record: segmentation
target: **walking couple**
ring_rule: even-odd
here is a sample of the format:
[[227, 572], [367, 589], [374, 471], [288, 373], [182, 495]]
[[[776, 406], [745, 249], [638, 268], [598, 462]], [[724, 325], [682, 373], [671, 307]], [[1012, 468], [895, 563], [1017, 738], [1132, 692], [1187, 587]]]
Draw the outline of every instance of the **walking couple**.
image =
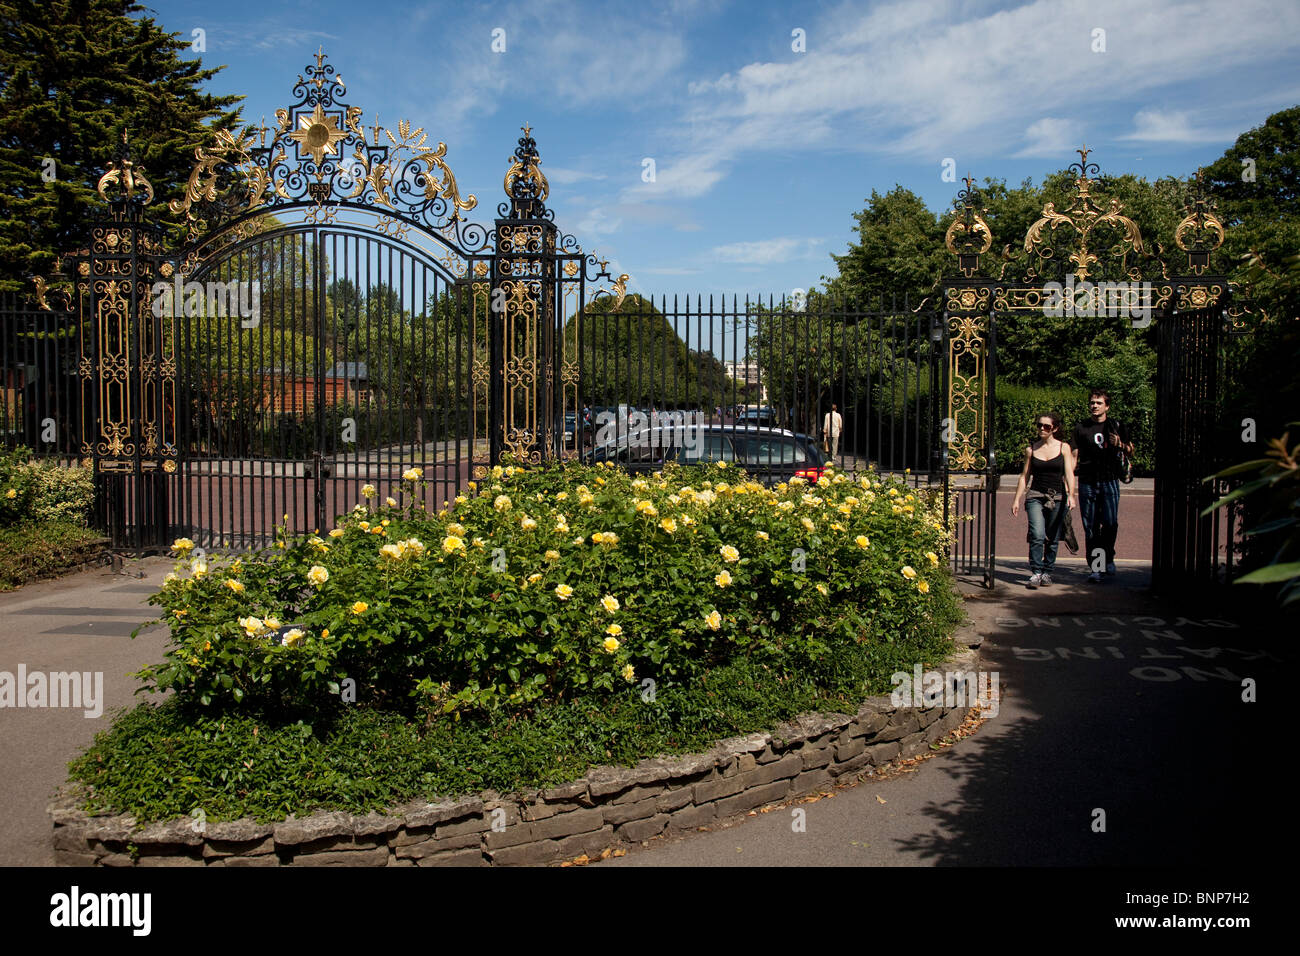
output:
[[1089, 583], [1101, 582], [1104, 574], [1114, 575], [1120, 480], [1131, 481], [1130, 457], [1134, 450], [1125, 425], [1108, 417], [1110, 401], [1106, 390], [1093, 389], [1089, 400], [1090, 418], [1076, 425], [1071, 442], [1066, 442], [1059, 415], [1053, 412], [1036, 416], [1037, 439], [1026, 447], [1026, 459], [1012, 504], [1012, 516], [1018, 515], [1023, 502], [1029, 523], [1030, 567], [1029, 589], [1051, 584], [1059, 541], [1068, 526], [1070, 509], [1079, 508], [1084, 527], [1086, 556], [1091, 568]]

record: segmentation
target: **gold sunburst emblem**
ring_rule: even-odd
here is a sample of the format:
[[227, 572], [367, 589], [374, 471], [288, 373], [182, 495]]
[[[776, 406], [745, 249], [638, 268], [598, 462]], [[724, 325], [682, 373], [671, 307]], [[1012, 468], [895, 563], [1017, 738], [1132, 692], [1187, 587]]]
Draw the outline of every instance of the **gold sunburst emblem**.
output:
[[300, 152], [309, 154], [318, 167], [322, 165], [325, 154], [336, 155], [335, 143], [346, 138], [348, 134], [338, 128], [336, 116], [325, 114], [319, 102], [310, 116], [299, 115], [299, 127], [288, 135], [298, 144]]

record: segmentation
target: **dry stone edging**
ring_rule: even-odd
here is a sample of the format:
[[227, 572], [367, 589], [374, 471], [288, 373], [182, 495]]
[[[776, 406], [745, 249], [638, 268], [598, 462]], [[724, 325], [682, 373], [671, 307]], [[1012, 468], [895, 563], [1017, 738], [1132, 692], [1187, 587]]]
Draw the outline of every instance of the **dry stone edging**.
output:
[[[138, 827], [132, 815], [92, 815], [79, 808], [86, 796], [80, 785], [64, 785], [48, 808], [56, 864], [79, 866], [435, 866], [542, 865], [716, 824], [759, 807], [819, 792], [865, 769], [921, 753], [961, 725], [974, 701], [959, 706], [895, 707], [888, 695], [865, 699], [855, 714], [807, 712], [764, 732], [723, 739], [703, 753], [649, 758], [632, 767], [593, 767], [583, 778], [550, 788], [502, 795], [489, 790], [475, 796], [409, 803], [388, 812], [359, 815], [332, 810], [264, 825], [249, 818], [202, 824], [187, 817]], [[948, 670], [980, 671], [978, 645], [965, 643], [941, 665]]]

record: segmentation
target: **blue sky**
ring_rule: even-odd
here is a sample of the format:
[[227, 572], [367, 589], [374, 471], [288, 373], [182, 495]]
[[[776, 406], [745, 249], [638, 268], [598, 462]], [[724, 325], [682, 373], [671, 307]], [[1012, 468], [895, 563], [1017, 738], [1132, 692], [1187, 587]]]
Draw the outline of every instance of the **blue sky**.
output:
[[[364, 109], [363, 125], [408, 119], [448, 145], [447, 160], [463, 190], [480, 199], [470, 218], [490, 226], [520, 126], [529, 122], [537, 139], [558, 225], [631, 277], [628, 290], [645, 294], [788, 294], [836, 273], [830, 253], [843, 254], [855, 237], [853, 218], [873, 191], [906, 185], [938, 212], [948, 207], [961, 184], [943, 181], [944, 159], [953, 159], [956, 175], [1036, 180], [1078, 158], [1072, 150], [1086, 142], [1104, 174], [1186, 175], [1218, 157], [1239, 134], [1300, 101], [1300, 4], [1292, 0], [1042, 0], [1030, 3], [957, 2], [809, 3], [682, 0], [667, 2], [390, 3], [174, 0], [149, 7], [163, 28], [188, 38], [203, 30], [205, 66], [227, 65], [213, 82], [213, 92], [244, 94], [245, 119], [254, 122], [292, 104], [291, 88], [320, 46], [347, 83], [348, 102]], [[497, 29], [505, 30], [503, 52], [492, 49]]]

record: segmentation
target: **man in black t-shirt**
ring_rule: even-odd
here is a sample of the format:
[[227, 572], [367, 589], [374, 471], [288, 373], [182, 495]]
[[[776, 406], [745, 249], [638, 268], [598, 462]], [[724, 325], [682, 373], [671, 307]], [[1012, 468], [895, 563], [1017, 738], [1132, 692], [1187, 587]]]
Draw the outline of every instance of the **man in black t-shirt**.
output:
[[1115, 575], [1115, 545], [1118, 521], [1120, 464], [1119, 449], [1131, 457], [1133, 449], [1128, 430], [1122, 423], [1108, 417], [1110, 401], [1107, 391], [1094, 389], [1090, 394], [1089, 406], [1092, 417], [1076, 425], [1071, 442], [1076, 454], [1080, 514], [1085, 534], [1085, 555], [1092, 570], [1088, 581], [1101, 582], [1103, 565], [1106, 574]]

